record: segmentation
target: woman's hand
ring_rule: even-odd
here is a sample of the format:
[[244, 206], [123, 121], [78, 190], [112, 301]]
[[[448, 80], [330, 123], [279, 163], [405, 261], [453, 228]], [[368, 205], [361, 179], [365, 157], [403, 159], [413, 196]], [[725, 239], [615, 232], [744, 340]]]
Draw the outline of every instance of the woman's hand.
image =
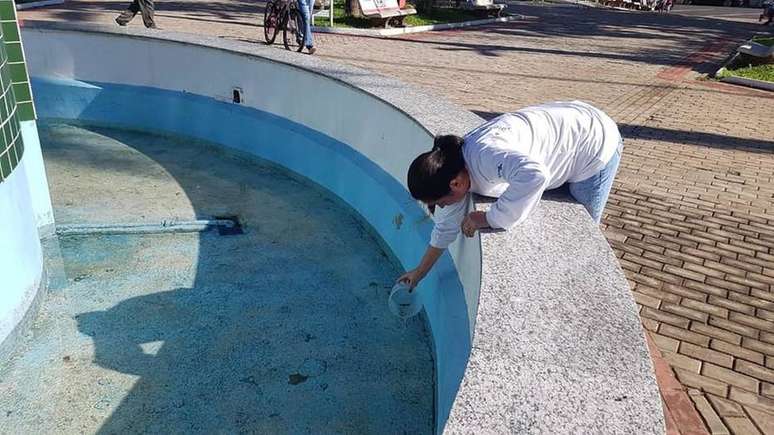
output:
[[469, 237], [473, 237], [476, 231], [482, 228], [490, 227], [487, 221], [485, 212], [479, 211], [475, 211], [468, 214], [463, 221], [461, 225], [461, 229], [465, 236]]
[[419, 283], [431, 269], [443, 252], [443, 250], [429, 245], [419, 265], [414, 269], [407, 272], [399, 277], [397, 281], [407, 283], [413, 290]]
[[419, 282], [425, 275], [418, 269], [413, 270], [409, 271], [404, 274], [398, 278], [397, 282], [403, 282], [409, 285], [411, 289], [415, 288]]

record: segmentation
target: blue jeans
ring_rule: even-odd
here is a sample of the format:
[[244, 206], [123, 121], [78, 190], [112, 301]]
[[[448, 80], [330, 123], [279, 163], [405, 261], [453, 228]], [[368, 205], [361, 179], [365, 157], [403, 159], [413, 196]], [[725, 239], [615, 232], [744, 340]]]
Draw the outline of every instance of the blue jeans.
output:
[[308, 0], [298, 0], [299, 7], [304, 23], [304, 46], [308, 48], [314, 45], [311, 26], [310, 1]]
[[572, 196], [587, 209], [593, 220], [597, 223], [601, 223], [602, 214], [608, 198], [619, 165], [621, 154], [621, 147], [618, 148], [607, 165], [596, 174], [585, 180], [573, 183], [569, 183], [569, 190]]

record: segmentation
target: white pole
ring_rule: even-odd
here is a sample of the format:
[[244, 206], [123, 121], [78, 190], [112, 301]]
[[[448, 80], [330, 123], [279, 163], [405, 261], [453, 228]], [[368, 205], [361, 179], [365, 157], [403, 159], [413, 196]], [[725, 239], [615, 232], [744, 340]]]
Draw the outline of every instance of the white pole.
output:
[[334, 11], [333, 13], [334, 6], [334, 2], [333, 0], [329, 0], [330, 2], [329, 13], [329, 17], [330, 27], [332, 28], [334, 25]]

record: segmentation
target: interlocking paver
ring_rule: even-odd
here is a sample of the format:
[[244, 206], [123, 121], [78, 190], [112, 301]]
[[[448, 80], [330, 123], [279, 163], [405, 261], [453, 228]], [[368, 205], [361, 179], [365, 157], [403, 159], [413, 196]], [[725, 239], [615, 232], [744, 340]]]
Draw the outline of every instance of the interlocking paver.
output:
[[712, 435], [717, 435], [730, 434], [730, 433], [718, 414], [714, 410], [707, 399], [702, 395], [692, 395], [691, 398], [704, 419]]
[[729, 315], [729, 319], [752, 327], [761, 330], [774, 331], [774, 323], [767, 321], [751, 316], [739, 313], [731, 312]]
[[[718, 279], [710, 277], [706, 281], [706, 283], [715, 286], [734, 292], [747, 295], [751, 293], [750, 287], [734, 282], [728, 280]], [[709, 250], [712, 248], [707, 247], [702, 248]]]
[[[732, 356], [737, 357], [737, 362], [741, 361], [739, 358], [761, 364], [764, 362], [764, 355], [760, 353], [735, 344], [732, 344], [726, 341], [713, 339], [710, 344], [711, 348]], [[740, 344], [741, 340], [735, 342]]]
[[774, 370], [771, 370], [759, 365], [755, 364], [742, 360], [738, 360], [735, 366], [736, 371], [746, 374], [760, 380], [769, 382], [774, 383]]
[[660, 324], [659, 322], [651, 319], [645, 318], [641, 318], [643, 326], [646, 330], [653, 332], [656, 332]]
[[709, 363], [703, 363], [701, 370], [701, 374], [708, 377], [724, 382], [728, 384], [745, 390], [750, 392], [757, 393], [759, 388], [759, 381], [754, 378], [733, 370], [728, 369]]
[[[522, 3], [510, 5], [510, 10], [524, 15], [525, 19], [463, 31], [436, 32], [389, 39], [317, 34], [318, 54], [327, 59], [353, 64], [421, 86], [486, 117], [546, 100], [579, 99], [589, 101], [611, 114], [618, 123], [626, 141], [621, 165], [602, 226], [639, 301], [643, 325], [667, 351], [679, 342], [678, 355], [700, 362], [703, 375], [681, 369], [688, 360], [672, 357], [679, 380], [687, 386], [701, 389], [706, 401], [693, 396], [711, 429], [739, 433], [761, 430], [774, 419], [774, 399], [766, 396], [771, 386], [761, 377], [774, 367], [774, 346], [770, 339], [774, 298], [774, 153], [773, 94], [695, 79], [717, 67], [731, 48], [761, 28], [754, 24], [758, 11], [742, 8], [723, 21], [707, 15], [710, 8], [699, 8], [679, 14], [649, 14]], [[163, 28], [260, 42], [260, 4], [239, 0], [218, 2], [158, 0], [158, 24]], [[71, 1], [63, 5], [20, 13], [21, 18], [109, 22], [125, 5], [103, 0]], [[726, 368], [731, 357], [734, 369]]]
[[683, 284], [685, 287], [699, 291], [707, 294], [709, 296], [703, 300], [707, 300], [711, 297], [723, 297], [727, 296], [728, 292], [727, 290], [720, 288], [714, 286], [706, 283], [702, 283], [693, 281], [685, 281]]
[[757, 435], [762, 434], [753, 423], [748, 418], [742, 417], [730, 417], [726, 419], [726, 423], [731, 429], [732, 433], [738, 434], [753, 435]]
[[[693, 331], [709, 337], [715, 338], [731, 344], [740, 345], [742, 341], [741, 335], [730, 332], [722, 328], [695, 322], [689, 326], [692, 331]], [[714, 339], [710, 341], [713, 343], [718, 341]]]
[[[673, 334], [685, 334], [687, 329], [690, 324], [690, 320], [671, 314], [646, 307], [641, 310], [640, 315], [663, 323], [660, 330], [667, 335]], [[672, 330], [670, 325], [674, 325], [678, 327]], [[664, 331], [670, 331], [668, 333]]]
[[677, 353], [667, 352], [663, 352], [663, 356], [666, 361], [670, 363], [674, 367], [678, 367], [693, 373], [699, 373], [703, 363], [699, 360], [688, 357]]
[[720, 366], [728, 368], [732, 368], [734, 365], [733, 360], [734, 360], [733, 356], [712, 350], [705, 347], [694, 345], [686, 342], [680, 344], [679, 352], [685, 355], [701, 361], [711, 362]]
[[748, 408], [747, 412], [751, 419], [764, 435], [774, 434], [774, 421], [769, 414], [765, 413], [754, 408]]
[[732, 400], [749, 407], [756, 408], [769, 413], [774, 413], [774, 399], [769, 398], [749, 391], [732, 386], [730, 389], [728, 397]]
[[752, 289], [751, 288], [750, 293], [751, 296], [766, 300], [772, 302], [774, 302], [774, 293], [772, 292], [761, 291], [756, 289]]
[[709, 324], [726, 330], [731, 331], [746, 337], [754, 338], [758, 338], [758, 332], [755, 328], [722, 318], [714, 317], [710, 317]]
[[[667, 303], [663, 303], [659, 309], [675, 314], [704, 323], [708, 323], [707, 322], [709, 318], [709, 314], [690, 308], [684, 305], [679, 305]], [[691, 300], [685, 300], [687, 302]]]
[[[705, 347], [709, 345], [710, 339], [704, 335], [695, 333], [685, 329], [666, 324], [663, 324], [659, 329], [659, 333], [678, 339], [684, 342], [691, 343]], [[693, 322], [696, 324], [704, 324], [702, 323]]]
[[681, 341], [652, 332], [649, 334], [653, 341], [662, 352], [669, 352], [676, 353], [680, 345], [680, 342]]
[[650, 287], [642, 286], [637, 286], [636, 291], [640, 293], [648, 295], [661, 300], [676, 303], [680, 303], [680, 296], [664, 291]]
[[740, 312], [751, 315], [755, 315], [755, 308], [751, 306], [738, 302], [733, 301], [719, 297], [713, 296], [708, 297], [708, 303], [714, 306], [723, 307], [729, 310]]
[[765, 299], [765, 298], [758, 297], [763, 295], [757, 295], [753, 291], [751, 296], [738, 293], [733, 293], [729, 294], [729, 298], [733, 300], [737, 301], [756, 307], [766, 309], [774, 309], [774, 302]]
[[718, 414], [724, 417], [729, 417], [744, 416], [745, 412], [741, 406], [729, 400], [720, 398], [720, 397], [709, 394], [706, 396], [711, 403]]
[[[634, 291], [633, 293], [635, 300], [638, 304], [656, 309], [660, 308], [661, 302], [659, 299]], [[626, 260], [621, 260], [624, 261]]]
[[[774, 312], [769, 311], [761, 309], [756, 309], [755, 315], [760, 318], [766, 320], [770, 322], [774, 322]], [[774, 340], [765, 338], [763, 337], [768, 337], [765, 332], [761, 332], [761, 339], [770, 342], [774, 342]]]
[[770, 356], [774, 356], [774, 344], [765, 343], [752, 338], [747, 337], [743, 337], [742, 342], [742, 346], [749, 349], [759, 352], [763, 353]]
[[[702, 390], [722, 397], [726, 397], [728, 390], [728, 385], [718, 380], [687, 371], [678, 367], [675, 371], [679, 379], [683, 385], [698, 388]], [[745, 396], [742, 398], [749, 400], [749, 396]]]

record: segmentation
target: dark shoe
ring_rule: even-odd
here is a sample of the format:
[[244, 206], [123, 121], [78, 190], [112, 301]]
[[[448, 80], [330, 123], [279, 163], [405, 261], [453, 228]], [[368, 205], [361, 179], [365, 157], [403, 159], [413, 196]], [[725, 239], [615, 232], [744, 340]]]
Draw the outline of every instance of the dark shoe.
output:
[[310, 55], [312, 55], [316, 52], [316, 48], [312, 46], [311, 47], [307, 47], [309, 56]]
[[115, 21], [119, 26], [124, 27], [128, 24], [125, 22], [120, 21], [119, 18], [116, 18]]

